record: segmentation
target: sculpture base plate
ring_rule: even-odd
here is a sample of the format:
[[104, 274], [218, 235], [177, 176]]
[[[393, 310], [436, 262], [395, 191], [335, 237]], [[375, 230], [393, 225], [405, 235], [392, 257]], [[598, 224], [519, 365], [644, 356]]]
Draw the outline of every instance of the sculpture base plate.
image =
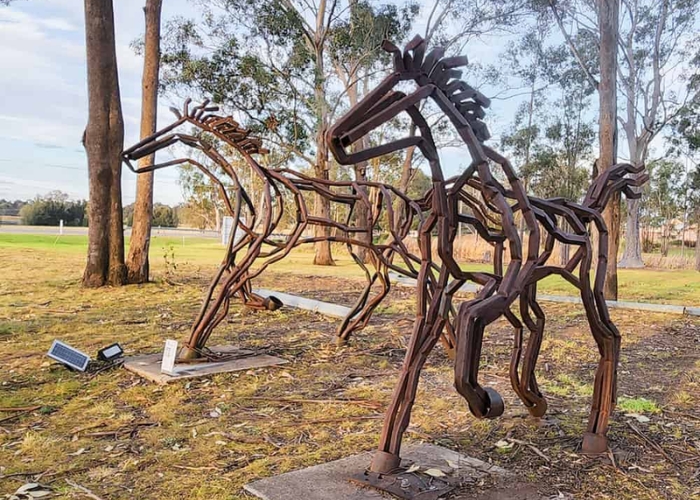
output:
[[[264, 500], [378, 500], [387, 499], [387, 492], [399, 498], [418, 500], [435, 500], [451, 491], [458, 498], [470, 499], [473, 492], [481, 499], [484, 494], [493, 493], [493, 500], [515, 499], [539, 500], [543, 498], [530, 486], [517, 482], [511, 473], [502, 468], [439, 446], [423, 443], [410, 443], [403, 448], [401, 466], [404, 472], [397, 474], [382, 475], [364, 472], [370, 463], [373, 452], [367, 452], [327, 463], [255, 481], [244, 486], [246, 491]], [[503, 497], [498, 486], [492, 491], [484, 491], [483, 486], [476, 485], [489, 475], [495, 484], [508, 484], [509, 494]], [[437, 477], [425, 472], [431, 469], [438, 469], [446, 473], [445, 477]], [[514, 491], [527, 492], [532, 496], [513, 495]], [[412, 472], [405, 472], [414, 464], [421, 468]], [[519, 490], [513, 490], [514, 485]]]
[[212, 362], [204, 360], [200, 362], [176, 363], [173, 374], [161, 373], [162, 353], [129, 357], [125, 358], [123, 367], [148, 380], [162, 385], [179, 380], [210, 376], [216, 374], [252, 369], [283, 364], [289, 362], [280, 358], [265, 354], [257, 354], [252, 351], [230, 346], [213, 346], [210, 351], [233, 355], [234, 359]]

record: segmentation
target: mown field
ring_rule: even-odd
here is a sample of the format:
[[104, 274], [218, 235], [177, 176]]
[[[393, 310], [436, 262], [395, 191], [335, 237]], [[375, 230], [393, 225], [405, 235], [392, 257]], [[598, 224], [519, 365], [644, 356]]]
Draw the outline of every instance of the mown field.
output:
[[[222, 249], [215, 240], [191, 239], [154, 239], [152, 258], [155, 281], [149, 285], [89, 290], [79, 288], [86, 242], [83, 237], [0, 235], [0, 495], [11, 494], [25, 483], [38, 482], [51, 488], [55, 498], [88, 498], [80, 486], [101, 499], [244, 499], [243, 483], [375, 448], [383, 414], [399, 369], [411, 327], [414, 293], [397, 286], [367, 329], [344, 348], [336, 348], [332, 339], [338, 320], [287, 308], [274, 312], [252, 313], [235, 304], [227, 321], [215, 332], [211, 344], [233, 344], [272, 353], [291, 361], [285, 365], [158, 387], [120, 369], [92, 375], [67, 371], [43, 355], [57, 337], [91, 354], [117, 340], [129, 354], [158, 352], [166, 338], [184, 339]], [[438, 347], [425, 368], [408, 439], [436, 443], [505, 467], [518, 475], [517, 491], [534, 491], [546, 498], [667, 499], [700, 498], [700, 320], [678, 316], [615, 310], [611, 313], [623, 336], [619, 401], [610, 430], [612, 455], [599, 459], [580, 455], [580, 437], [586, 425], [597, 353], [580, 306], [544, 303], [548, 325], [537, 374], [551, 409], [545, 419], [532, 420], [510, 389], [507, 374], [513, 335], [506, 324], [498, 321], [487, 331], [482, 379], [505, 397], [507, 408], [501, 419], [475, 420], [452, 387], [452, 364]], [[359, 272], [340, 249], [336, 268], [311, 267], [311, 253], [298, 252], [259, 279], [260, 286], [349, 305], [363, 285]], [[700, 293], [697, 276], [689, 271], [621, 271], [621, 299], [699, 305]], [[543, 293], [564, 293], [565, 287], [554, 279], [542, 287]], [[489, 481], [469, 487], [474, 499], [490, 487]]]
[[[688, 270], [643, 269], [639, 270], [619, 269], [619, 300], [673, 304], [689, 306], [700, 306], [700, 273]], [[152, 260], [156, 267], [160, 265], [177, 266], [199, 269], [213, 268], [221, 261], [223, 249], [219, 241], [211, 238], [188, 237], [183, 238], [153, 237], [151, 248]], [[287, 258], [271, 267], [275, 272], [317, 276], [339, 277], [343, 276], [362, 278], [364, 273], [354, 263], [343, 246], [338, 246], [333, 253], [337, 265], [332, 267], [321, 267], [312, 265], [312, 249], [308, 247], [297, 249]], [[0, 234], [0, 250], [9, 251], [27, 249], [40, 250], [56, 256], [84, 256], [87, 241], [87, 236], [66, 235], [59, 237], [48, 235]], [[575, 295], [576, 291], [565, 280], [553, 275], [542, 282], [537, 289], [544, 294]], [[473, 270], [488, 270], [492, 267], [487, 264], [464, 262], [462, 268]]]

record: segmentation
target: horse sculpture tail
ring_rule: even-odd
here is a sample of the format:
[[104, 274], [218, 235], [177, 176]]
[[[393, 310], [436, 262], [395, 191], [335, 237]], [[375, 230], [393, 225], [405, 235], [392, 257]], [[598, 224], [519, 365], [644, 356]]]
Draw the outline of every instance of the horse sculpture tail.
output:
[[602, 212], [613, 195], [618, 192], [623, 192], [628, 199], [637, 199], [641, 197], [641, 191], [634, 189], [640, 187], [648, 181], [649, 177], [644, 171], [644, 164], [636, 166], [625, 163], [613, 165], [598, 176], [588, 189], [583, 205], [589, 208]]

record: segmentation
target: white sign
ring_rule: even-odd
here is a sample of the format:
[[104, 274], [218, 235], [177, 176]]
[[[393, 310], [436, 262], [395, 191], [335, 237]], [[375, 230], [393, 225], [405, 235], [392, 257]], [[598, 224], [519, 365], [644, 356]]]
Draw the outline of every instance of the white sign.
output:
[[166, 340], [163, 355], [161, 367], [161, 372], [171, 375], [175, 375], [174, 370], [175, 361], [177, 354], [178, 346], [178, 342], [175, 340]]
[[221, 242], [223, 246], [227, 246], [232, 233], [233, 231], [233, 245], [237, 244], [239, 240], [244, 236], [244, 232], [238, 229], [238, 227], [234, 227], [234, 218], [229, 216], [225, 216], [222, 218], [221, 233]]
[[233, 226], [233, 217], [228, 216], [224, 216], [222, 220], [221, 231], [221, 242], [223, 246], [226, 246], [230, 237]]

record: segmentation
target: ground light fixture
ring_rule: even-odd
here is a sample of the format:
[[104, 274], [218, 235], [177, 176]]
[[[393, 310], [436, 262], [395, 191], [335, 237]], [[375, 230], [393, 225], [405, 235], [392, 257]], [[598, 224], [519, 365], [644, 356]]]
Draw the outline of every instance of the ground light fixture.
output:
[[98, 359], [102, 361], [106, 361], [110, 362], [115, 360], [123, 355], [124, 351], [122, 347], [118, 343], [114, 343], [98, 351]]

